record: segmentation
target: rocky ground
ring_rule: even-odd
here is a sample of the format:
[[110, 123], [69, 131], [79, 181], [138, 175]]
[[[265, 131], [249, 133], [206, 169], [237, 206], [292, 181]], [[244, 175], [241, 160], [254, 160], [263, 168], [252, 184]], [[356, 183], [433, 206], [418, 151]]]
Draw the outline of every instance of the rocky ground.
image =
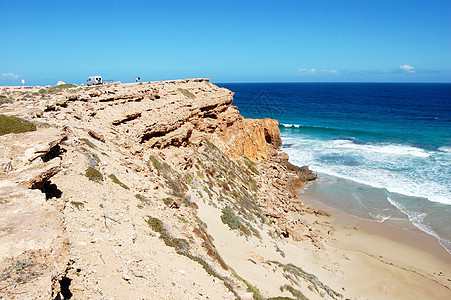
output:
[[[233, 92], [217, 87], [205, 79], [182, 80], [126, 84], [117, 83], [91, 87], [60, 86], [28, 89], [0, 87], [0, 114], [28, 120], [38, 127], [35, 131], [0, 136], [0, 299], [271, 299], [344, 299], [347, 292], [342, 281], [334, 282], [331, 278], [345, 278], [342, 266], [350, 259], [340, 252], [339, 259], [332, 258], [323, 250], [334, 242], [334, 232], [327, 212], [306, 207], [297, 194], [297, 188], [316, 177], [307, 167], [299, 168], [289, 163], [287, 155], [279, 151], [281, 140], [277, 120], [245, 120], [232, 104]], [[326, 258], [327, 264], [318, 262]]]
[[[288, 217], [290, 213], [321, 213], [305, 208], [297, 198], [295, 190], [301, 182], [314, 179], [315, 175], [307, 169], [300, 169], [289, 164], [287, 156], [277, 150], [281, 143], [277, 120], [245, 120], [232, 104], [233, 93], [202, 79], [133, 84], [112, 84], [94, 87], [37, 88], [27, 91], [5, 87], [1, 91], [3, 98], [1, 109], [3, 115], [13, 115], [30, 121], [38, 126], [35, 132], [2, 135], [0, 144], [1, 174], [1, 262], [1, 298], [142, 299], [218, 299], [264, 297], [290, 295], [289, 290], [268, 294], [247, 282], [221, 257], [206, 224], [197, 213], [199, 206], [209, 206], [216, 212], [218, 225], [232, 231], [238, 241], [264, 243], [263, 235], [271, 235], [274, 251], [281, 251], [276, 244], [288, 239], [296, 241], [307, 239], [319, 248], [323, 246], [313, 227], [301, 219]], [[294, 281], [287, 278], [287, 286]]]

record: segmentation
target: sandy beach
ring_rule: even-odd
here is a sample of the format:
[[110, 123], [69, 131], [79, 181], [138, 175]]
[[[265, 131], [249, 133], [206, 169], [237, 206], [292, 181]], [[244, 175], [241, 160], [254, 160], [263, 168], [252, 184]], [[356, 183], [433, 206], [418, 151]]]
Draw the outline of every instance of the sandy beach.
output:
[[[406, 229], [390, 222], [380, 223], [362, 219], [331, 209], [310, 196], [300, 196], [305, 205], [330, 211], [332, 216], [319, 218], [313, 215], [304, 215], [300, 217], [311, 223], [324, 224], [321, 234], [325, 250], [315, 249], [309, 241], [296, 242], [276, 242], [266, 234], [261, 241], [255, 240], [250, 243], [245, 243], [222, 224], [215, 222], [216, 216], [211, 207], [200, 205], [199, 216], [205, 220], [210, 231], [216, 238], [216, 244], [222, 256], [238, 273], [265, 293], [272, 294], [277, 293], [277, 287], [283, 285], [283, 280], [275, 269], [268, 267], [268, 262], [277, 261], [298, 266], [308, 273], [315, 274], [320, 281], [342, 294], [345, 299], [447, 299], [451, 294], [451, 261], [450, 256], [434, 237], [428, 235], [411, 226]], [[308, 286], [301, 284], [301, 291], [309, 299], [321, 299], [326, 296], [319, 297], [310, 291]], [[283, 258], [270, 249], [273, 243], [285, 256]]]
[[405, 220], [380, 222], [359, 218], [331, 208], [313, 197], [305, 195], [301, 197], [307, 205], [320, 209], [324, 209], [332, 213], [333, 238], [325, 243], [331, 248], [325, 250], [336, 257], [329, 262], [340, 261], [340, 256], [346, 257], [347, 262], [341, 265], [344, 269], [345, 276], [335, 278], [336, 284], [349, 287], [349, 294], [360, 295], [365, 299], [445, 299], [451, 295], [451, 255], [441, 246], [436, 238], [421, 231]]

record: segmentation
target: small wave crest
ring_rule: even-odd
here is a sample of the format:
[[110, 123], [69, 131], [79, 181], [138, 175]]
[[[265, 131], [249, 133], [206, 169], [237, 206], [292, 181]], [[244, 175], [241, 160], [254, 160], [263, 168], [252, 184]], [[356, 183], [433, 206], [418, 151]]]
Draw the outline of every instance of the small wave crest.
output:
[[308, 138], [294, 134], [286, 134], [281, 138], [290, 137], [289, 143], [291, 147], [283, 149], [290, 157], [291, 161], [298, 165], [308, 165], [313, 171], [343, 178], [378, 188], [385, 188], [390, 191], [409, 196], [426, 198], [431, 201], [447, 204], [451, 204], [451, 191], [449, 179], [449, 165], [450, 159], [449, 154], [439, 151], [427, 150], [413, 146], [397, 144], [357, 144], [349, 139], [341, 139], [329, 140]]
[[292, 127], [296, 128], [300, 128], [301, 126], [302, 125], [294, 124], [287, 124], [281, 123], [280, 125], [287, 128], [292, 128]]
[[391, 217], [391, 215], [386, 216], [380, 215], [375, 215], [371, 213], [368, 214], [372, 217], [372, 218], [380, 223], [384, 223], [383, 222]]
[[451, 153], [451, 146], [441, 146], [443, 147], [439, 147], [438, 150], [443, 152], [450, 153]]
[[437, 238], [442, 246], [451, 254], [451, 241], [448, 240], [442, 237], [434, 230], [429, 226], [425, 220], [429, 216], [424, 212], [415, 212], [408, 210], [405, 206], [398, 202], [393, 200], [392, 198], [387, 196], [387, 200], [395, 207], [406, 215], [411, 223], [416, 227], [422, 231]]

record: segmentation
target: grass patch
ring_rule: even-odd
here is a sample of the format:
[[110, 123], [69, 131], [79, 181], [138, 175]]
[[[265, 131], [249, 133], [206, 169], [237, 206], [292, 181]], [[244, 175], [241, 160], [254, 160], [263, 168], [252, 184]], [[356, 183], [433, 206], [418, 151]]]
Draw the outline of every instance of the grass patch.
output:
[[[0, 270], [0, 281], [2, 284], [11, 283], [1, 288], [2, 290], [6, 288], [10, 285], [14, 285], [15, 286], [30, 282], [42, 275], [44, 270], [49, 267], [45, 264], [38, 263], [36, 258], [36, 254], [33, 250], [32, 252], [26, 253], [19, 258], [13, 259], [8, 259], [4, 262], [9, 264], [5, 269]], [[8, 295], [8, 291], [4, 291]]]
[[247, 167], [255, 174], [258, 175], [260, 174], [257, 168], [257, 167], [256, 163], [250, 160], [249, 158], [245, 157], [244, 158], [244, 162]]
[[193, 176], [189, 173], [188, 172], [185, 176], [184, 180], [190, 185], [194, 184], [193, 183]]
[[84, 154], [87, 156], [89, 164], [89, 166], [94, 168], [100, 164], [100, 159], [95, 153], [85, 152]]
[[0, 136], [3, 135], [11, 133], [20, 133], [34, 131], [36, 130], [36, 125], [26, 120], [21, 119], [13, 116], [7, 116], [0, 114]]
[[248, 292], [252, 292], [254, 300], [263, 300], [264, 298], [258, 290], [257, 288], [252, 285], [243, 278], [236, 273], [233, 269], [229, 267], [232, 273], [237, 279], [241, 281], [247, 286], [247, 290]]
[[208, 255], [218, 262], [224, 270], [228, 270], [229, 268], [228, 266], [223, 259], [219, 254], [213, 242], [213, 238], [207, 233], [205, 228], [203, 228], [200, 224], [199, 228], [194, 228], [193, 233], [194, 233], [203, 240], [202, 245], [206, 250]]
[[[269, 264], [274, 264], [283, 269], [284, 272], [289, 273], [295, 276], [297, 280], [303, 279], [307, 282], [311, 282], [318, 293], [320, 289], [324, 290], [331, 298], [336, 299], [342, 298], [343, 296], [318, 280], [318, 279], [315, 275], [305, 272], [303, 269], [292, 264], [283, 264], [279, 262], [275, 261], [268, 261]], [[287, 290], [291, 292], [288, 288]]]
[[172, 236], [166, 228], [163, 222], [157, 218], [156, 218], [149, 216], [147, 222], [150, 227], [156, 232], [160, 233], [160, 238], [164, 241], [165, 245], [166, 245], [173, 248], [180, 254], [188, 253], [189, 251], [189, 242], [184, 239], [176, 238]]
[[172, 169], [170, 165], [154, 156], [150, 155], [149, 159], [154, 169], [158, 170], [158, 176], [162, 175], [164, 177], [166, 185], [171, 191], [170, 195], [175, 196], [173, 197], [185, 199], [186, 192], [189, 188], [184, 182], [184, 177]]
[[218, 149], [209, 139], [205, 138], [204, 141], [208, 148], [211, 149], [216, 150]]
[[280, 287], [281, 292], [288, 291], [294, 296], [296, 300], [308, 300], [308, 299], [301, 291], [297, 290], [291, 286], [289, 285], [285, 285]]
[[88, 167], [85, 172], [85, 176], [89, 178], [88, 179], [92, 181], [97, 182], [103, 181], [103, 175], [96, 169], [92, 167]]
[[129, 187], [120, 181], [119, 180], [114, 174], [110, 174], [108, 177], [115, 183], [119, 185], [123, 188], [129, 190]]
[[232, 209], [227, 206], [226, 207], [222, 209], [221, 221], [225, 224], [228, 225], [229, 228], [233, 230], [236, 230], [241, 228], [241, 223], [239, 219], [235, 214]]
[[73, 84], [63, 84], [61, 85], [56, 85], [49, 88], [49, 90], [59, 90], [69, 88], [77, 87], [77, 85]]
[[13, 101], [14, 100], [10, 99], [3, 95], [0, 95], [0, 105], [7, 103], [12, 103]]
[[189, 248], [189, 244], [186, 240], [173, 237], [168, 230], [162, 221], [154, 217], [148, 216], [147, 223], [152, 230], [156, 232], [160, 233], [160, 237], [164, 242], [168, 246], [174, 248], [179, 255], [182, 255], [200, 264], [208, 274], [217, 278], [222, 281], [226, 288], [235, 295], [238, 299], [240, 298], [234, 289], [232, 285], [228, 279], [220, 275], [203, 259], [190, 253]]
[[71, 201], [71, 204], [79, 210], [84, 207], [84, 203], [83, 202]]
[[186, 89], [180, 88], [177, 89], [177, 90], [182, 93], [185, 97], [192, 99], [196, 98], [195, 97], [195, 95]]
[[189, 224], [190, 222], [184, 217], [182, 216], [178, 218], [184, 223]]
[[145, 204], [149, 205], [151, 203], [150, 199], [140, 194], [134, 194], [135, 198], [136, 198], [142, 202], [136, 206], [140, 209], [143, 209]]
[[89, 139], [85, 138], [81, 138], [80, 140], [82, 141], [88, 146], [94, 149], [96, 148], [95, 144], [92, 143]]
[[197, 171], [197, 175], [200, 179], [204, 179], [205, 177], [204, 173], [201, 171]]

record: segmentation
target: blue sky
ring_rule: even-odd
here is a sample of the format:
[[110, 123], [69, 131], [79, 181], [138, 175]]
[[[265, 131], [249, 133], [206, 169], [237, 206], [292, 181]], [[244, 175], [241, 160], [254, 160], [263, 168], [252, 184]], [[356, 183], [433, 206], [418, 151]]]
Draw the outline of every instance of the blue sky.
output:
[[147, 81], [194, 77], [208, 77], [214, 82], [307, 82], [312, 81], [451, 82], [451, 1], [380, 0], [292, 1], [233, 1], [197, 0], [185, 1], [6, 1], [0, 0], [0, 85], [18, 85], [23, 78], [28, 85], [56, 84], [58, 80], [79, 84], [85, 82], [89, 75], [100, 75], [104, 78], [131, 82], [138, 76]]

